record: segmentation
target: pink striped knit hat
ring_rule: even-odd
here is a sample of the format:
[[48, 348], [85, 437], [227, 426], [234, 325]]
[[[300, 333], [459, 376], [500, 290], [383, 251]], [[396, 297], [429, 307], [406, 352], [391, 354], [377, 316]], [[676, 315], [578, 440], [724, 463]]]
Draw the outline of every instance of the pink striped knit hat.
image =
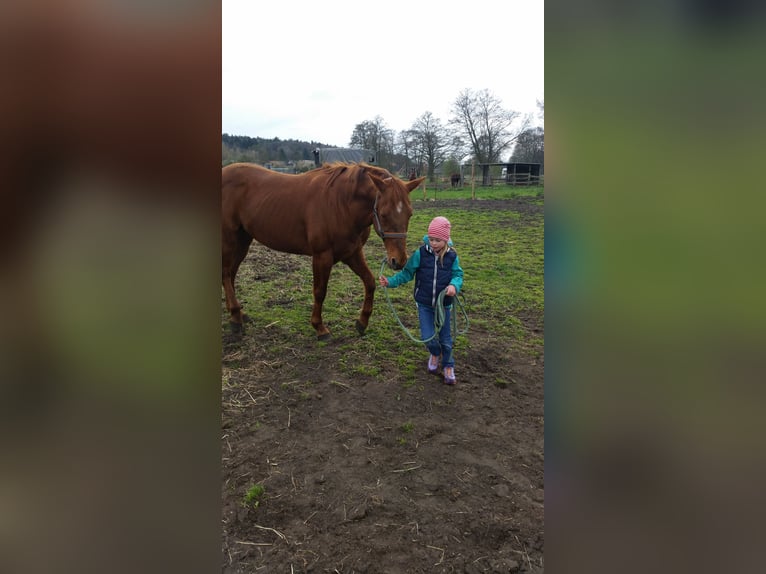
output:
[[439, 215], [433, 219], [429, 225], [428, 230], [428, 236], [430, 237], [442, 239], [449, 242], [451, 225], [448, 219]]

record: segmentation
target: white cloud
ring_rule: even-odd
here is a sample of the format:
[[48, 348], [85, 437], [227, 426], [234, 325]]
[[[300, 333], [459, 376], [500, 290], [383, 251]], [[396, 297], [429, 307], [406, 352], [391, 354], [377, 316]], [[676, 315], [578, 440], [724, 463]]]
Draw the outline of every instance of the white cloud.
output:
[[222, 131], [234, 135], [313, 141], [345, 147], [356, 124], [381, 116], [389, 128], [398, 132], [409, 128], [417, 117], [429, 110], [446, 125], [452, 103], [463, 88], [488, 89], [509, 109], [536, 115], [536, 100], [544, 99], [543, 46], [543, 1], [531, 0], [475, 0], [459, 8], [447, 3], [417, 0], [365, 3], [347, 0], [272, 2], [264, 3], [254, 0], [223, 0]]

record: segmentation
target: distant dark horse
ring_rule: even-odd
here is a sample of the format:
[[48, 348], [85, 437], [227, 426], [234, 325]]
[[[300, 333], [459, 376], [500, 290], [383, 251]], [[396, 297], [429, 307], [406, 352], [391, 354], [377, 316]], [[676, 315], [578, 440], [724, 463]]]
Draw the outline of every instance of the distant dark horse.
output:
[[237, 163], [222, 168], [222, 283], [233, 329], [238, 330], [246, 318], [235, 295], [234, 283], [239, 266], [247, 254], [253, 239], [274, 250], [311, 256], [313, 264], [313, 305], [311, 323], [320, 339], [329, 338], [330, 332], [322, 320], [322, 308], [332, 267], [341, 260], [363, 281], [365, 293], [363, 305], [356, 323], [357, 332], [365, 333], [372, 310], [376, 281], [366, 262], [363, 250], [372, 226], [383, 241], [387, 255], [386, 261], [392, 269], [401, 269], [407, 261], [406, 237], [412, 210], [409, 194], [422, 183], [425, 177], [405, 182], [381, 168], [364, 164], [328, 164], [299, 175], [284, 174], [251, 164]]
[[460, 186], [461, 180], [461, 175], [458, 173], [453, 173], [451, 176], [451, 184], [452, 188], [456, 188]]

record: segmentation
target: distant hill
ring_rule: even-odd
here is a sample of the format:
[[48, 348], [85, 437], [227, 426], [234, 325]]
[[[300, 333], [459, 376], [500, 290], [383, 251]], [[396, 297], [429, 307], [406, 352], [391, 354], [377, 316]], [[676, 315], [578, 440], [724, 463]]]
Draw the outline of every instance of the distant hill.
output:
[[223, 133], [222, 138], [222, 165], [242, 161], [263, 164], [273, 161], [281, 162], [314, 161], [313, 150], [319, 147], [335, 147], [319, 142], [307, 142], [296, 140], [282, 140], [278, 138], [267, 139], [258, 137], [240, 136], [234, 136]]

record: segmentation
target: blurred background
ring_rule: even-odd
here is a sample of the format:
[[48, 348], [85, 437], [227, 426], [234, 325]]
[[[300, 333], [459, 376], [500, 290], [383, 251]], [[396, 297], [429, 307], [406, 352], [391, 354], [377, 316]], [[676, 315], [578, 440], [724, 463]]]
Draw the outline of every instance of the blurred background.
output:
[[765, 202], [760, 166], [764, 153], [764, 77], [762, 71], [764, 8], [755, 2], [601, 2], [546, 2], [546, 351], [546, 565], [551, 572], [749, 572], [759, 570], [765, 556], [758, 541], [763, 538], [764, 416], [765, 318], [762, 214]]
[[220, 187], [220, 4], [207, 1], [114, 2], [32, 0], [6, 3], [0, 9], [0, 375], [0, 570], [4, 572], [210, 572], [218, 567], [220, 554], [220, 497], [218, 431], [220, 427], [219, 191]]

